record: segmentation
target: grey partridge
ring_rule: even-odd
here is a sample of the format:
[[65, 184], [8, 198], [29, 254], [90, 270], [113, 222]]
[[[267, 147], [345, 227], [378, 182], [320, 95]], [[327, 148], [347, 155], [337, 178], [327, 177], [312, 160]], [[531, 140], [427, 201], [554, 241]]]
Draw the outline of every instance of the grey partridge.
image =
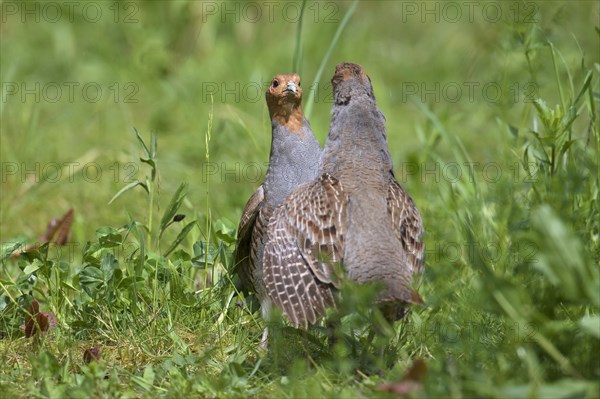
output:
[[[266, 229], [273, 210], [300, 184], [314, 179], [317, 175], [321, 153], [321, 148], [312, 131], [309, 122], [304, 116], [301, 105], [302, 95], [299, 75], [295, 74], [275, 75], [266, 93], [266, 100], [271, 120], [272, 136], [269, 165], [264, 182], [250, 198], [243, 211], [238, 230], [238, 240], [235, 257], [236, 269], [242, 284], [242, 289], [254, 292], [260, 301], [263, 319], [268, 320], [271, 304], [270, 298], [267, 294], [263, 276], [263, 252], [266, 240]], [[262, 347], [266, 345], [268, 329], [266, 327], [262, 339]]]
[[340, 284], [340, 278], [347, 278], [358, 283], [377, 282], [383, 287], [377, 298], [378, 305], [387, 320], [393, 321], [403, 317], [408, 304], [422, 303], [422, 299], [411, 287], [413, 276], [423, 270], [424, 258], [423, 227], [420, 215], [412, 199], [395, 179], [386, 135], [385, 118], [377, 106], [370, 80], [360, 65], [348, 63], [337, 64], [332, 80], [334, 97], [330, 129], [324, 149], [318, 178], [297, 188], [273, 214], [269, 223], [265, 248], [263, 270], [266, 290], [273, 303], [281, 308], [293, 325], [305, 328], [329, 307], [331, 295]]

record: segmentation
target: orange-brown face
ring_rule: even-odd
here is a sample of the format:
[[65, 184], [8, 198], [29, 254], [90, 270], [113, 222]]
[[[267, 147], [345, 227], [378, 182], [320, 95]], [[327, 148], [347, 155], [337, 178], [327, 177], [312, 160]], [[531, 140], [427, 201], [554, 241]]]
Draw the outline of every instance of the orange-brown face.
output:
[[304, 123], [304, 117], [301, 106], [302, 96], [302, 90], [300, 86], [300, 76], [294, 73], [277, 75], [272, 79], [266, 94], [266, 100], [271, 120], [286, 128], [290, 133], [299, 132]]
[[267, 100], [270, 106], [272, 105], [277, 106], [283, 106], [286, 104], [291, 104], [296, 105], [301, 103], [302, 95], [302, 90], [300, 84], [300, 75], [293, 73], [288, 74], [282, 74], [274, 76], [267, 91]]

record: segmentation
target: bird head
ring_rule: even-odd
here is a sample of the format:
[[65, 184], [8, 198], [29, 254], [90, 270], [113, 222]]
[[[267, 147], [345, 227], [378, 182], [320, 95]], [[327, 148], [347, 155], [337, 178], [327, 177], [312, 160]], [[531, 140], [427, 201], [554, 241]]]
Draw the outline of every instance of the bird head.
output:
[[374, 98], [373, 90], [369, 76], [368, 76], [360, 65], [351, 63], [344, 62], [337, 65], [332, 81], [334, 97], [336, 104], [343, 105], [348, 103], [352, 97], [353, 94], [358, 95], [365, 94], [369, 97]]
[[302, 89], [300, 85], [300, 76], [294, 72], [287, 74], [282, 74], [274, 76], [266, 92], [266, 99], [271, 119], [276, 121], [280, 124], [285, 126], [292, 131], [298, 130], [302, 125], [304, 118], [301, 106], [302, 96]]
[[278, 108], [291, 109], [301, 104], [302, 96], [302, 89], [300, 85], [300, 75], [293, 73], [288, 74], [282, 74], [274, 76], [266, 92], [266, 98], [269, 109], [273, 108], [278, 109]]

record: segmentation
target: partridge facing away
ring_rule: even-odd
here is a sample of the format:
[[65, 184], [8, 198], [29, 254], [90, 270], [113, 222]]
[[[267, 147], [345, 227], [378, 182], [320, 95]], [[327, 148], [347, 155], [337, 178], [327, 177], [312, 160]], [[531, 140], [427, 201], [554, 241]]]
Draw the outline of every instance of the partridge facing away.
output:
[[343, 277], [359, 283], [378, 282], [383, 286], [376, 302], [387, 320], [394, 321], [404, 316], [408, 304], [422, 303], [422, 299], [411, 287], [413, 276], [423, 270], [424, 246], [422, 239], [423, 227], [420, 215], [412, 199], [395, 179], [386, 135], [385, 118], [377, 106], [370, 80], [360, 65], [348, 63], [337, 64], [332, 80], [334, 97], [330, 127], [322, 158], [319, 175], [316, 179], [297, 188], [273, 214], [269, 222], [263, 269], [266, 290], [273, 303], [281, 307], [293, 325], [303, 327], [314, 322], [315, 316], [322, 313], [340, 280], [335, 264], [341, 264]]
[[[321, 148], [312, 131], [309, 122], [304, 116], [301, 105], [302, 93], [298, 74], [275, 75], [266, 93], [266, 100], [271, 120], [272, 136], [269, 165], [264, 182], [250, 198], [243, 211], [238, 230], [238, 240], [235, 257], [236, 271], [240, 278], [243, 291], [253, 291], [260, 301], [263, 318], [267, 321], [271, 306], [271, 300], [267, 294], [263, 276], [263, 253], [266, 240], [266, 229], [272, 213], [295, 188], [302, 183], [313, 180], [317, 176], [321, 152]], [[262, 340], [263, 347], [266, 343], [267, 330], [266, 328]], [[333, 303], [333, 298], [328, 298], [329, 303]]]

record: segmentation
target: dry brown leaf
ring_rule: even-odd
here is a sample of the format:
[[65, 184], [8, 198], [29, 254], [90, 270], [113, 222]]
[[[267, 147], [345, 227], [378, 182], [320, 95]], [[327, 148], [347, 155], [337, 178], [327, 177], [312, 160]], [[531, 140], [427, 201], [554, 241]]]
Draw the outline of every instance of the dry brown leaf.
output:
[[98, 347], [92, 347], [94, 348], [89, 348], [84, 351], [83, 357], [84, 363], [88, 364], [89, 363], [93, 361], [96, 361], [100, 359], [100, 352]]
[[405, 374], [400, 382], [383, 383], [376, 386], [381, 391], [392, 393], [402, 397], [418, 392], [422, 389], [422, 383], [426, 376], [428, 371], [426, 364], [423, 359], [417, 358]]
[[69, 234], [73, 219], [74, 210], [71, 207], [60, 219], [54, 218], [48, 223], [46, 233], [38, 239], [41, 242], [49, 242], [54, 243], [58, 245], [65, 245], [68, 239]]
[[46, 233], [39, 237], [37, 243], [28, 245], [21, 249], [16, 250], [12, 253], [12, 257], [16, 257], [24, 253], [37, 248], [44, 243], [52, 243], [61, 246], [65, 245], [68, 240], [71, 226], [73, 222], [74, 211], [72, 207], [60, 218], [54, 218], [47, 224]]
[[46, 332], [57, 325], [57, 320], [55, 315], [51, 312], [39, 312], [39, 303], [35, 300], [33, 300], [30, 306], [26, 315], [24, 328], [25, 332], [25, 337], [28, 338], [35, 336], [39, 332]]

